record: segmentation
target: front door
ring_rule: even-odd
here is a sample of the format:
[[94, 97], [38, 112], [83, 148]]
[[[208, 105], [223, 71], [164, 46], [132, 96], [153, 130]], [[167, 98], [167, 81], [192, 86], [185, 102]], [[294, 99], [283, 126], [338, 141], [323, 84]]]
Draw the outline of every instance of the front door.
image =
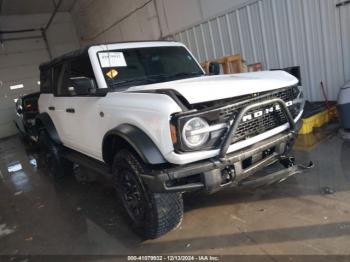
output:
[[70, 78], [81, 77], [95, 78], [88, 55], [85, 55], [66, 62], [66, 67], [62, 82], [61, 94], [58, 94], [58, 100], [65, 99], [62, 105], [60, 103], [60, 110], [62, 106], [61, 126], [65, 128], [63, 129], [65, 145], [75, 150], [90, 156], [97, 158], [101, 155], [101, 145], [96, 143], [99, 128], [99, 121], [102, 121], [99, 110], [99, 104], [103, 97], [91, 95], [80, 95], [69, 90], [74, 86]]

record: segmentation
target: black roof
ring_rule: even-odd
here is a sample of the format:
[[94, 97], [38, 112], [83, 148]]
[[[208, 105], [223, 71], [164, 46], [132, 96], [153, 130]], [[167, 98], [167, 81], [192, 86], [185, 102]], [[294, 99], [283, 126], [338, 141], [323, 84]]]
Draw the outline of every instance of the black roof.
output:
[[56, 64], [70, 59], [79, 57], [83, 55], [87, 54], [88, 50], [92, 45], [90, 45], [83, 48], [73, 51], [70, 52], [55, 58], [50, 61], [42, 63], [39, 67], [40, 70], [45, 69], [51, 67]]
[[37, 96], [38, 98], [40, 96], [40, 92], [35, 92], [33, 93], [32, 93], [25, 95], [22, 97], [20, 98], [23, 99], [24, 99]]
[[56, 64], [59, 63], [75, 58], [80, 57], [87, 54], [90, 47], [95, 46], [113, 44], [131, 43], [140, 42], [173, 42], [175, 41], [165, 40], [147, 40], [143, 41], [132, 41], [112, 42], [106, 43], [94, 44], [88, 45], [82, 48], [65, 54], [57, 57], [53, 59], [50, 61], [42, 63], [39, 67], [40, 70], [51, 67]]

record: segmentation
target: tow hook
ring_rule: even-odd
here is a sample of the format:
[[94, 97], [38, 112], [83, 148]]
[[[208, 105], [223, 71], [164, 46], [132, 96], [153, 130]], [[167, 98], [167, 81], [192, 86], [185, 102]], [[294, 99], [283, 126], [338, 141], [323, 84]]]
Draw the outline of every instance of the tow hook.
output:
[[233, 166], [229, 166], [224, 169], [223, 169], [221, 174], [222, 176], [222, 184], [226, 184], [224, 185], [231, 183], [236, 177], [235, 170]]
[[283, 166], [287, 168], [291, 167], [295, 165], [295, 159], [294, 157], [290, 157], [282, 156], [280, 160], [280, 162]]
[[[289, 168], [295, 166], [295, 157], [291, 157], [283, 156], [280, 158], [280, 162], [285, 168]], [[299, 169], [305, 170], [314, 168], [314, 165], [312, 161], [310, 161], [308, 165], [304, 165], [300, 164], [297, 165]]]
[[241, 186], [250, 188], [254, 188], [271, 185], [272, 184], [281, 182], [285, 180], [289, 177], [294, 175], [299, 174], [306, 170], [312, 169], [314, 166], [313, 162], [311, 162], [307, 165], [305, 165], [295, 164], [295, 160], [294, 157], [281, 157], [280, 163], [285, 167], [285, 168], [275, 172], [269, 174], [260, 178], [254, 179], [255, 180], [245, 181], [241, 182]]
[[315, 166], [313, 162], [311, 160], [307, 166], [305, 165], [298, 164], [300, 165], [298, 165], [299, 167], [300, 168], [305, 170], [314, 168]]

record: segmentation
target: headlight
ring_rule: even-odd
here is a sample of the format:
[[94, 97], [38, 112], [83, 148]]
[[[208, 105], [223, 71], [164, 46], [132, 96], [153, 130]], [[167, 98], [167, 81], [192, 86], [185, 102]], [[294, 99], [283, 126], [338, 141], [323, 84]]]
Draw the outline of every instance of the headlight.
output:
[[201, 146], [207, 142], [209, 138], [210, 134], [209, 125], [205, 120], [199, 117], [194, 117], [186, 122], [183, 128], [182, 132], [182, 136], [183, 140], [187, 147], [192, 148], [196, 148]]
[[306, 100], [305, 99], [304, 95], [303, 88], [302, 86], [298, 86], [299, 92], [298, 98], [298, 102], [300, 102], [301, 108], [301, 110], [303, 110], [305, 105]]
[[291, 106], [289, 106], [289, 108], [292, 114], [293, 118], [297, 117], [297, 116], [304, 108], [305, 104], [305, 100], [302, 86], [296, 86], [293, 88], [294, 96], [295, 98], [291, 102]]

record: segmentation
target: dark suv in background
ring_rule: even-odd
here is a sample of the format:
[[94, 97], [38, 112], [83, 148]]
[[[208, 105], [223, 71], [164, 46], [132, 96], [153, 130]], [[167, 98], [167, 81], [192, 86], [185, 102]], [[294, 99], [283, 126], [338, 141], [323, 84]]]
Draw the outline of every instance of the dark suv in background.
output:
[[35, 142], [37, 141], [37, 134], [35, 128], [35, 119], [39, 112], [38, 109], [38, 100], [41, 92], [37, 92], [22, 97], [17, 100], [16, 105], [16, 117], [15, 124], [20, 134], [25, 138]]

